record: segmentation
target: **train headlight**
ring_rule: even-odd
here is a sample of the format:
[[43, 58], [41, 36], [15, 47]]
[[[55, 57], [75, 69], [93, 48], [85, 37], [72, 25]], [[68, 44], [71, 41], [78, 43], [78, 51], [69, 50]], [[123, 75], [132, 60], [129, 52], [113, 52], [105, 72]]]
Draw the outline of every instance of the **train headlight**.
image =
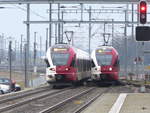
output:
[[68, 68], [64, 69], [67, 71], [70, 69]]
[[110, 66], [109, 71], [112, 71], [112, 68]]

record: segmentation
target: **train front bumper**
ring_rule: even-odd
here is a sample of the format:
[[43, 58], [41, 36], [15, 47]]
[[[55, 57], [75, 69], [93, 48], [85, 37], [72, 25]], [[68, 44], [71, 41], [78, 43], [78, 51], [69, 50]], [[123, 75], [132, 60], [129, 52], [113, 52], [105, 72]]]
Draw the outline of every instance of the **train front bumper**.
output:
[[55, 74], [50, 74], [52, 75], [47, 75], [46, 77], [46, 81], [49, 82], [55, 82], [56, 81], [55, 76]]

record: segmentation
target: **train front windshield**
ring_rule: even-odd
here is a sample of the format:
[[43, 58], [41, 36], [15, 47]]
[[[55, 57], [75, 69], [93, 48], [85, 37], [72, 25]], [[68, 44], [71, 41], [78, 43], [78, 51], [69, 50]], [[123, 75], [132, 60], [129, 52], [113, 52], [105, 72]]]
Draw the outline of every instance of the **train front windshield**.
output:
[[66, 65], [69, 58], [69, 54], [67, 53], [53, 53], [51, 54], [53, 65], [59, 66], [64, 65]]
[[97, 62], [99, 66], [107, 65], [111, 65], [112, 59], [112, 55], [104, 54], [96, 54], [96, 56]]

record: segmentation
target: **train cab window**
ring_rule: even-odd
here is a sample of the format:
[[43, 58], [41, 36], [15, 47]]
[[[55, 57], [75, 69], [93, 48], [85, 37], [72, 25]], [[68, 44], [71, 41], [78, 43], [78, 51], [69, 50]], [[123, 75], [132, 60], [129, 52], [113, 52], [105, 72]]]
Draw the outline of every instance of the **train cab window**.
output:
[[67, 65], [68, 60], [69, 58], [69, 54], [67, 53], [52, 53], [51, 55], [53, 64], [57, 66], [60, 65]]
[[104, 65], [111, 65], [112, 61], [112, 55], [104, 54], [96, 54], [96, 56], [97, 62], [99, 66]]

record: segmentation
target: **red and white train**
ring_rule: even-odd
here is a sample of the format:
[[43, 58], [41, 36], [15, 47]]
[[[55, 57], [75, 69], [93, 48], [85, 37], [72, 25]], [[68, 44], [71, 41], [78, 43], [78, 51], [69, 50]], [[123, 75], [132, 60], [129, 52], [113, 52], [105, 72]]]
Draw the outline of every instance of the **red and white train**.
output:
[[78, 49], [66, 44], [58, 44], [49, 48], [47, 51], [45, 60], [47, 65], [46, 74], [46, 79], [48, 83], [54, 87], [58, 85], [66, 85], [75, 84], [79, 82], [83, 82], [83, 81], [88, 79], [89, 77], [90, 79], [91, 71], [91, 61], [88, 53], [85, 52], [79, 49]]
[[119, 60], [118, 53], [115, 48], [114, 48], [110, 46], [101, 46], [92, 51], [91, 55], [92, 61], [92, 67], [91, 71], [92, 75], [92, 80], [96, 81], [100, 82], [98, 81], [107, 82], [115, 82], [113, 81], [117, 82], [118, 81], [119, 73]]

